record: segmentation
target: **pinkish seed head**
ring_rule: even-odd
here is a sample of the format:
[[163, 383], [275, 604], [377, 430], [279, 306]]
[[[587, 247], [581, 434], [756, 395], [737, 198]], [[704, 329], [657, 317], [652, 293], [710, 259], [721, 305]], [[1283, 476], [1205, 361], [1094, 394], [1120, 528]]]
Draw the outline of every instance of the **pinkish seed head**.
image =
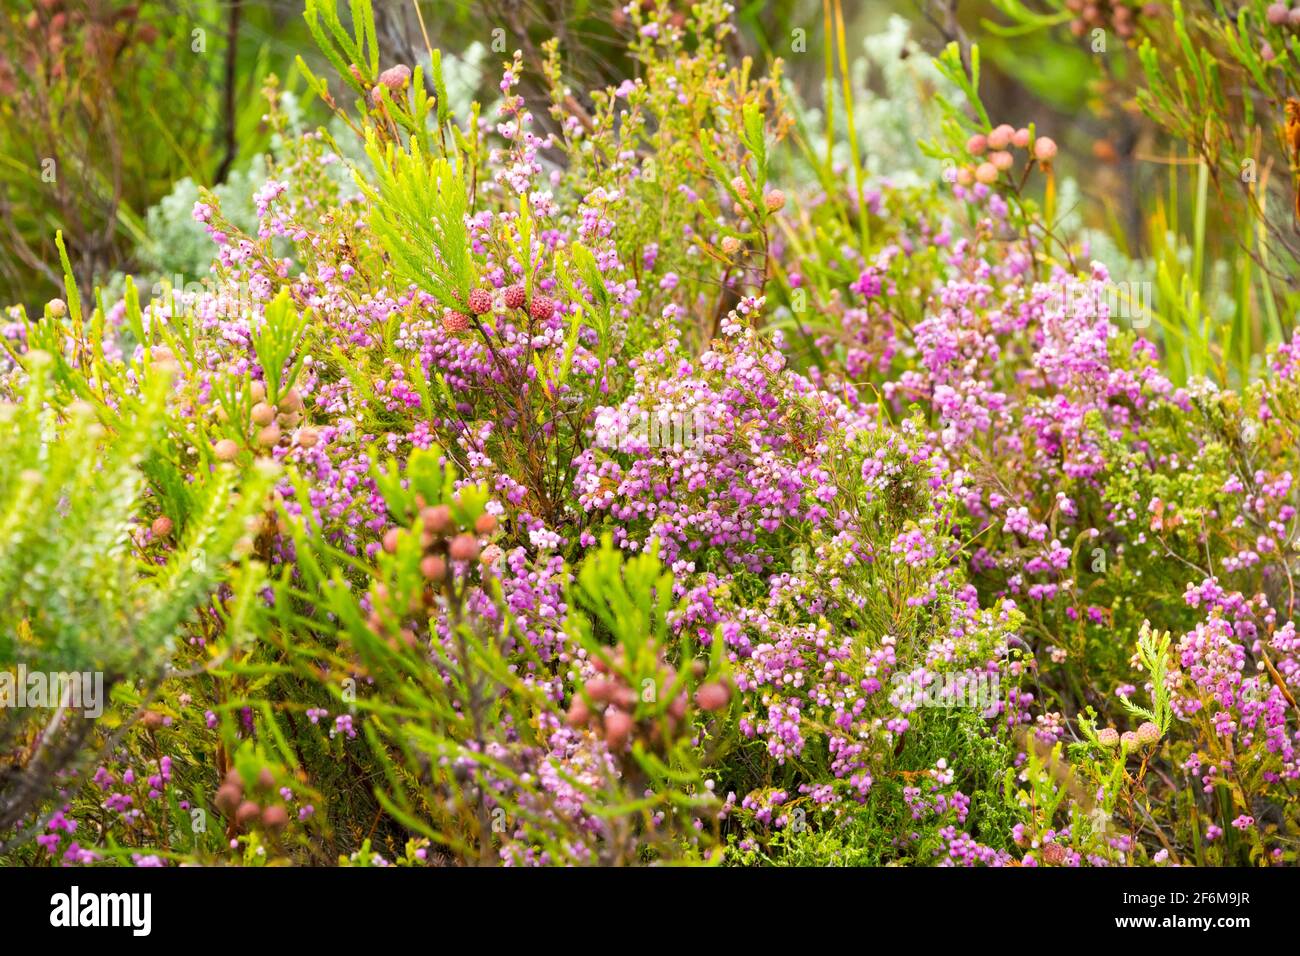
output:
[[458, 334], [467, 330], [470, 325], [470, 321], [469, 317], [462, 313], [451, 309], [446, 309], [443, 314], [442, 325], [445, 331], [451, 334]]
[[554, 300], [547, 296], [539, 294], [534, 296], [529, 309], [530, 316], [536, 321], [541, 322], [547, 321], [554, 315], [556, 304]]
[[482, 315], [492, 311], [493, 299], [492, 294], [487, 288], [475, 288], [469, 293], [468, 300], [468, 305], [471, 312], [476, 315]]

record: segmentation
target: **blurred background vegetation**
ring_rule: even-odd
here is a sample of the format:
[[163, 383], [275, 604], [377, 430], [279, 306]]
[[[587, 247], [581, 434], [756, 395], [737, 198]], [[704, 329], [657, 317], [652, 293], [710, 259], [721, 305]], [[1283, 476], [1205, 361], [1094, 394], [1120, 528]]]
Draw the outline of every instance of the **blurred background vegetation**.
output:
[[[1231, 24], [1245, 12], [1263, 25], [1267, 3], [1187, 3], [1199, 24], [1184, 24], [1178, 4], [1072, 0], [737, 0], [736, 56], [751, 56], [760, 70], [780, 56], [793, 93], [814, 114], [826, 108], [826, 53], [836, 59], [838, 36], [825, 26], [842, 17], [844, 50], [855, 84], [886, 104], [858, 137], [872, 173], [908, 175], [906, 148], [938, 130], [885, 130], [899, 116], [924, 123], [926, 115], [888, 109], [902, 75], [908, 99], [926, 101], [933, 76], [921, 68], [899, 73], [898, 58], [926, 59], [951, 42], [981, 47], [981, 96], [994, 123], [1028, 124], [1060, 142], [1059, 177], [1069, 184], [1056, 215], [1096, 232], [1098, 245], [1148, 271], [1167, 296], [1160, 318], [1164, 344], [1189, 374], [1214, 364], [1210, 324], [1227, 322], [1217, 358], [1245, 375], [1265, 344], [1290, 331], [1295, 278], [1292, 158], [1280, 142], [1283, 102], [1300, 70], [1300, 46], [1289, 52], [1283, 35], [1267, 88], [1251, 62], [1260, 37], [1246, 38], [1247, 56], [1232, 46]], [[307, 128], [328, 122], [314, 97], [302, 96], [295, 56], [325, 76], [295, 0], [0, 0], [0, 302], [36, 306], [58, 292], [53, 236], [63, 229], [79, 284], [109, 283], [120, 271], [192, 278], [206, 266], [207, 245], [187, 220], [197, 189], [225, 183], [231, 211], [246, 207], [272, 136], [263, 123], [265, 85], [273, 75]], [[427, 62], [426, 42], [444, 51], [463, 96], [493, 101], [502, 59], [519, 47], [529, 67], [540, 64], [542, 42], [557, 35], [575, 97], [636, 72], [622, 51], [628, 18], [611, 0], [486, 0], [482, 2], [375, 0], [383, 64]], [[1151, 97], [1150, 66], [1184, 76], [1186, 99], [1162, 105]], [[1265, 182], [1235, 189], [1231, 174], [1251, 144]], [[1197, 132], [1198, 108], [1219, 114], [1222, 130]], [[1255, 233], [1250, 212], [1271, 206], [1273, 227]], [[1222, 76], [1203, 77], [1196, 58], [1208, 55]], [[1157, 39], [1146, 65], [1140, 47], [1144, 37]]]

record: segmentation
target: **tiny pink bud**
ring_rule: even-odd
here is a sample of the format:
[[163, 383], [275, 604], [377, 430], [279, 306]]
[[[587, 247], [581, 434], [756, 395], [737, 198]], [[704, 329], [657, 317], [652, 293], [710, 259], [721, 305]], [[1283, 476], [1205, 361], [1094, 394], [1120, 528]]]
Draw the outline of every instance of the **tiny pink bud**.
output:
[[1007, 124], [1001, 124], [988, 135], [987, 141], [990, 148], [997, 150], [1001, 150], [1006, 148], [1010, 145], [1015, 132], [1014, 128]]

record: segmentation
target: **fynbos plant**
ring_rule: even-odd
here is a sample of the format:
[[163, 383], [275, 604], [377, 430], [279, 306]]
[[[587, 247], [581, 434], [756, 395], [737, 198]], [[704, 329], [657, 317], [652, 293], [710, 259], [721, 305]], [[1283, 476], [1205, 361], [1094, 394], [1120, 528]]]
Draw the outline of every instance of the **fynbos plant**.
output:
[[[276, 136], [248, 196], [198, 190], [192, 216], [213, 247], [211, 275], [141, 297], [134, 279], [94, 293], [71, 278], [39, 315], [13, 309], [0, 329], [0, 657], [32, 693], [0, 712], [0, 842], [19, 863], [410, 866], [735, 864], [1092, 866], [1294, 863], [1300, 641], [1295, 637], [1300, 341], [1255, 354], [1267, 300], [1238, 299], [1231, 341], [1218, 343], [1203, 293], [1267, 263], [1216, 268], [1209, 164], [1197, 168], [1192, 235], [1157, 217], [1154, 255], [1093, 259], [1097, 233], [1064, 208], [1078, 151], [1057, 125], [987, 101], [989, 60], [958, 29], [932, 63], [900, 39], [884, 88], [919, 83], [914, 134], [875, 156], [861, 119], [885, 108], [851, 64], [842, 5], [829, 2], [822, 112], [791, 106], [783, 65], [732, 58], [737, 22], [727, 3], [634, 3], [619, 9], [633, 74], [604, 88], [577, 89], [570, 40], [507, 50], [486, 104], [452, 97], [438, 51], [396, 57], [368, 3], [308, 2], [304, 22], [329, 67], [299, 65], [331, 127], [304, 131], [293, 100], [269, 83], [266, 123]], [[1135, 43], [1168, 20], [1179, 43], [1155, 54], [1208, 64], [1182, 41], [1211, 26], [1182, 12], [998, 3], [1015, 30], [1074, 45], [1071, 18]], [[1175, 88], [1214, 99], [1219, 80], [1206, 73]], [[103, 674], [104, 698], [86, 708], [84, 673]], [[1223, 43], [1254, 22], [1247, 4]]]

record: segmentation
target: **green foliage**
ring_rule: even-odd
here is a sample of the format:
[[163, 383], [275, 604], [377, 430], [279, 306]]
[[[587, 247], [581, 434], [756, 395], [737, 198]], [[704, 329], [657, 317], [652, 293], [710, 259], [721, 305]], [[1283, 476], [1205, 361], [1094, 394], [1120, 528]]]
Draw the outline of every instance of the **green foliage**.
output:
[[373, 204], [371, 225], [402, 280], [416, 284], [449, 309], [463, 309], [473, 278], [464, 216], [468, 207], [467, 190], [463, 168], [455, 158], [427, 157], [421, 152], [418, 140], [411, 140], [409, 152], [391, 143], [381, 146], [372, 133], [367, 140], [367, 153], [378, 176], [374, 186], [358, 176], [358, 184]]
[[[1257, 356], [1290, 333], [1297, 293], [1294, 277], [1300, 252], [1294, 228], [1297, 181], [1296, 157], [1287, 128], [1287, 107], [1300, 83], [1300, 43], [1289, 25], [1268, 22], [1269, 0], [1243, 3], [1144, 5], [1129, 40], [1111, 35], [1106, 54], [1090, 56], [1081, 73], [1092, 78], [1095, 100], [1103, 110], [1125, 109], [1129, 97], [1166, 137], [1158, 148], [1170, 158], [1169, 190], [1146, 191], [1142, 211], [1146, 234], [1127, 238], [1148, 248], [1155, 286], [1153, 314], [1176, 381], [1184, 382], [1203, 374], [1242, 385], [1258, 376]], [[1027, 36], [1075, 58], [1081, 41], [1064, 35], [1063, 24], [1078, 16], [1061, 0], [998, 0], [996, 7], [1010, 22], [985, 26], [1022, 44]]]
[[[278, 582], [275, 609], [258, 615], [264, 642], [281, 650], [279, 671], [316, 687], [314, 694], [358, 716], [375, 776], [374, 801], [399, 824], [462, 858], [482, 862], [542, 853], [557, 863], [632, 862], [639, 852], [674, 858], [699, 841], [687, 825], [690, 815], [717, 803], [703, 786], [701, 757], [687, 736], [675, 737], [669, 749], [636, 741], [622, 780], [593, 759], [589, 776], [534, 764], [543, 748], [542, 728], [561, 718], [539, 679], [546, 669], [507, 616], [496, 623], [473, 610], [463, 583], [428, 580], [420, 568], [425, 553], [442, 553], [442, 537], [429, 538], [421, 513], [435, 502], [449, 505], [456, 526], [472, 526], [481, 514], [486, 492], [469, 484], [453, 488], [454, 475], [433, 452], [415, 452], [399, 478], [395, 463], [375, 474], [393, 512], [407, 526], [392, 554], [381, 553], [372, 567], [334, 550], [300, 520], [288, 520], [302, 577]], [[671, 581], [653, 556], [643, 555], [625, 564], [608, 544], [580, 568], [574, 603], [585, 612], [569, 618], [576, 639], [638, 687], [661, 676], [654, 663], [664, 660]], [[675, 680], [640, 698], [634, 716], [639, 723], [659, 726], [668, 740], [667, 708], [703, 678], [684, 669]], [[418, 641], [414, 635], [445, 601], [451, 632], [432, 642]], [[562, 807], [555, 789], [542, 789], [540, 779], [549, 771], [581, 799], [580, 812]], [[364, 675], [364, 688], [353, 696], [351, 675]], [[668, 820], [654, 823], [661, 809]]]
[[[50, 407], [50, 357], [35, 351], [27, 356], [28, 387], [19, 404], [5, 403], [0, 441], [0, 484], [7, 493], [0, 510], [4, 544], [0, 549], [0, 658], [54, 670], [101, 669], [117, 677], [147, 672], [161, 663], [181, 623], [220, 580], [249, 508], [231, 506], [236, 475], [224, 468], [194, 488], [188, 523], [175, 529], [181, 544], [165, 562], [142, 576], [137, 543], [132, 542], [134, 519], [145, 485], [144, 473], [160, 453], [161, 412], [167, 381], [156, 377], [138, 409], [116, 418], [84, 402], [61, 408]], [[267, 481], [261, 477], [245, 488], [255, 494]]]
[[[374, 16], [370, 0], [350, 0], [349, 16], [354, 29], [350, 33], [339, 17], [336, 0], [307, 0], [303, 17], [317, 46], [339, 77], [358, 87], [363, 97], [374, 83], [379, 71], [379, 45], [376, 37]], [[353, 67], [366, 71], [357, 76], [353, 74]]]
[[[1033, 864], [1285, 861], [1293, 637], [1294, 594], [1285, 550], [1300, 388], [1280, 351], [1270, 381], [1238, 395], [1196, 381], [1258, 366], [1256, 305], [1220, 315], [1223, 290], [1252, 291], [1248, 255], [1220, 269], [1214, 168], [1202, 162], [1190, 200], [1173, 169], [1167, 209], [1150, 218], [1150, 260], [1117, 259], [1157, 284], [1166, 378], [1152, 349], [1099, 306], [1077, 221], [1056, 221], [1058, 174], [1032, 123], [999, 134], [1022, 153], [994, 149], [989, 55], [955, 43], [924, 65], [897, 25], [853, 64], [840, 2], [828, 4], [825, 113], [788, 113], [781, 66], [729, 61], [733, 15], [723, 1], [624, 8], [635, 79], [577, 94], [561, 37], [540, 49], [551, 138], [537, 152], [450, 97], [441, 53], [379, 79], [382, 27], [368, 1], [309, 0], [305, 24], [339, 79], [301, 72], [334, 117], [329, 131], [301, 133], [292, 100], [267, 83], [273, 149], [249, 171], [278, 184], [256, 197], [181, 185], [150, 221], [184, 258], [178, 217], [193, 197], [222, 249], [204, 295], [94, 292], [72, 278], [79, 243], [57, 236], [65, 298], [4, 328], [0, 460], [0, 654], [41, 666], [110, 668], [113, 695], [102, 722], [2, 714], [0, 844], [7, 859], [260, 865]], [[507, 64], [500, 123], [527, 130], [536, 98], [522, 52]], [[1231, 710], [1191, 659], [1215, 642], [1241, 658]], [[871, 135], [897, 89], [913, 88], [907, 149], [877, 147]], [[1001, 0], [1009, 37], [1051, 44], [1062, 17]], [[1207, 60], [1181, 43], [1192, 96], [1215, 89]], [[875, 178], [923, 148], [926, 159], [901, 188]], [[638, 425], [693, 415], [697, 428], [677, 437]], [[64, 830], [51, 792], [57, 779], [80, 822]], [[491, 297], [464, 323], [471, 290]], [[341, 110], [338, 82], [359, 101]], [[233, 311], [218, 297], [245, 288]]]
[[301, 348], [303, 337], [311, 321], [310, 310], [301, 312], [293, 306], [288, 290], [282, 290], [265, 308], [263, 325], [254, 338], [253, 347], [266, 378], [267, 397], [274, 405], [293, 387], [306, 355]]
[[[34, 305], [48, 298], [60, 281], [51, 234], [61, 227], [73, 241], [77, 282], [85, 289], [128, 262], [134, 249], [150, 237], [145, 212], [183, 176], [208, 184], [230, 162], [247, 162], [264, 143], [257, 89], [277, 58], [272, 44], [251, 39], [274, 22], [273, 13], [245, 3], [233, 15], [229, 5], [210, 0], [187, 0], [183, 3], [69, 0], [59, 4], [8, 4], [0, 15], [0, 216], [5, 238], [0, 247], [0, 300]], [[226, 48], [230, 16], [240, 16], [247, 39], [238, 49]], [[276, 27], [285, 41], [293, 41], [293, 28]], [[229, 79], [224, 71], [228, 57], [237, 70]]]
[[[664, 571], [655, 553], [643, 553], [626, 561], [607, 535], [598, 550], [587, 557], [578, 570], [576, 584], [570, 597], [583, 613], [570, 617], [571, 634], [592, 660], [627, 686], [639, 691], [631, 715], [637, 725], [650, 725], [655, 732], [650, 742], [634, 738], [631, 756], [656, 796], [645, 804], [645, 810], [698, 811], [717, 803], [703, 788], [704, 762], [716, 760], [725, 741], [724, 725], [720, 721], [710, 724], [709, 754], [706, 759], [688, 735], [676, 733], [672, 715], [681, 698], [702, 683], [727, 679], [721, 641], [713, 642], [708, 666], [697, 660], [689, 642], [675, 640], [668, 631], [669, 612], [674, 610], [671, 574]], [[587, 689], [580, 693], [592, 704]], [[665, 671], [666, 660], [676, 666]]]
[[[241, 488], [248, 497], [236, 500], [237, 473], [229, 466], [186, 488], [187, 507], [170, 506], [165, 535], [138, 525], [148, 497], [146, 475], [155, 470], [166, 453], [161, 429], [169, 378], [153, 377], [139, 402], [117, 412], [85, 401], [61, 404], [52, 383], [57, 367], [48, 352], [30, 351], [25, 357], [26, 388], [16, 401], [0, 402], [0, 662], [32, 673], [97, 674], [105, 696], [121, 689], [123, 699], [140, 700], [135, 684], [155, 688], [182, 632], [228, 575], [229, 564], [254, 502], [270, 486], [270, 473], [246, 475]], [[92, 709], [82, 698], [83, 711], [0, 708], [0, 747], [11, 756], [0, 769], [0, 838], [46, 798], [56, 781], [74, 780], [96, 752], [113, 745], [123, 718], [101, 697]], [[172, 537], [177, 545], [162, 561], [155, 558], [150, 538]], [[240, 587], [245, 601], [257, 585], [257, 573], [245, 573]], [[40, 746], [27, 749], [28, 736], [39, 721], [43, 726]]]
[[1170, 634], [1152, 630], [1145, 621], [1138, 639], [1137, 650], [1138, 658], [1150, 681], [1152, 698], [1152, 707], [1148, 709], [1136, 704], [1126, 697], [1121, 700], [1129, 713], [1135, 717], [1154, 723], [1162, 735], [1169, 732], [1173, 715], [1170, 703], [1170, 689], [1168, 683], [1170, 652]]

